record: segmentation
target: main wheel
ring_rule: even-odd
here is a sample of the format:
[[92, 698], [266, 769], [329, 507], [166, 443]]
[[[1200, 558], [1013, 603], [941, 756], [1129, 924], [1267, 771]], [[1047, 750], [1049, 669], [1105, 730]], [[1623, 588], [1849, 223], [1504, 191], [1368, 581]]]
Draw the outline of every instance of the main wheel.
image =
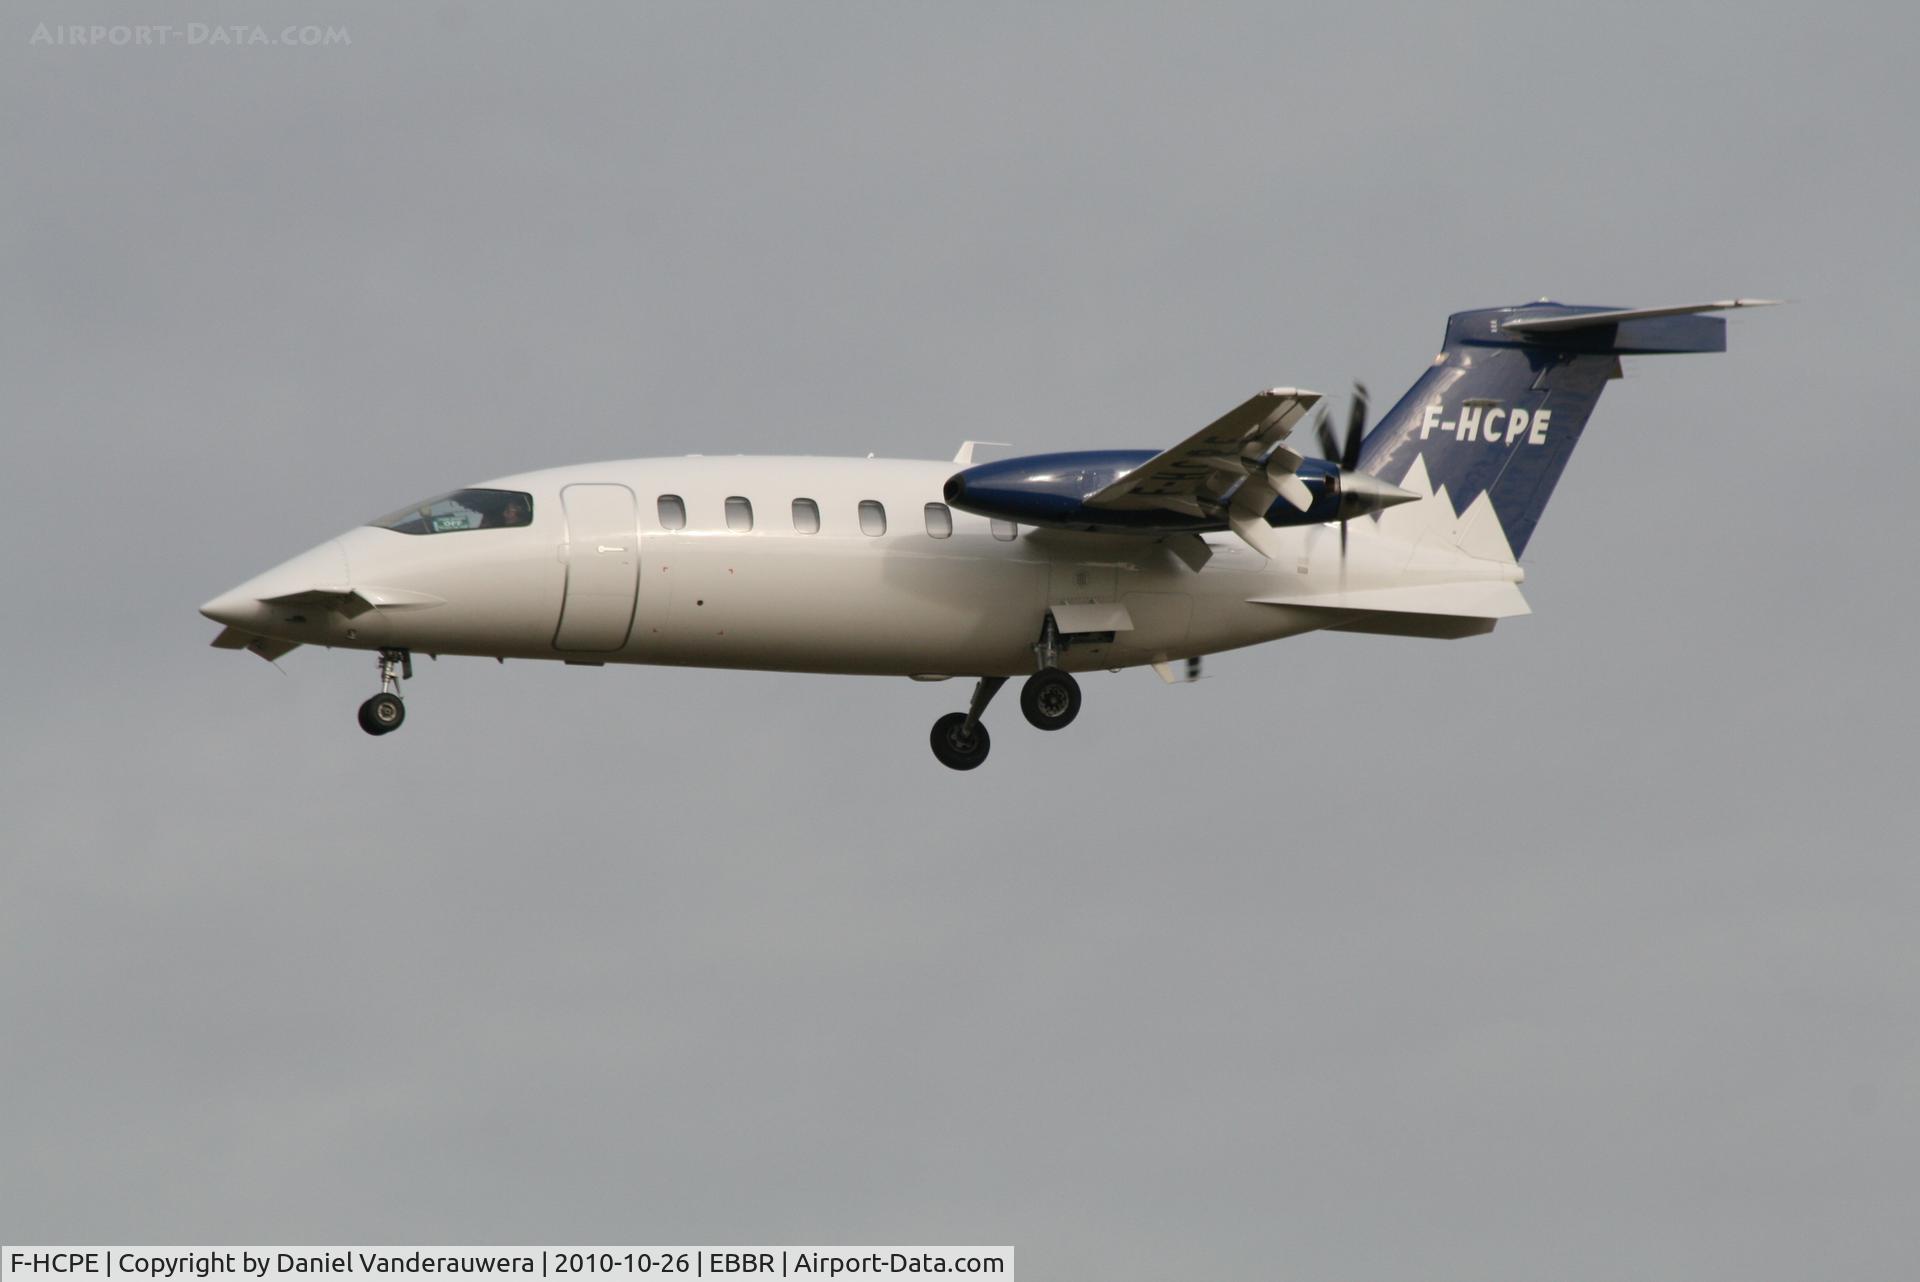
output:
[[1082, 697], [1078, 684], [1070, 674], [1056, 668], [1046, 668], [1029, 677], [1022, 689], [1020, 703], [1026, 719], [1038, 729], [1049, 731], [1062, 729], [1073, 721], [1081, 707]]
[[359, 724], [368, 734], [377, 736], [387, 734], [400, 727], [405, 717], [404, 704], [398, 696], [390, 693], [381, 693], [370, 698], [360, 706], [358, 714]]
[[967, 714], [963, 712], [954, 712], [942, 716], [934, 723], [930, 737], [932, 750], [941, 763], [954, 770], [970, 770], [981, 764], [987, 756], [990, 748], [990, 737], [984, 724], [976, 722], [970, 735], [965, 733]]

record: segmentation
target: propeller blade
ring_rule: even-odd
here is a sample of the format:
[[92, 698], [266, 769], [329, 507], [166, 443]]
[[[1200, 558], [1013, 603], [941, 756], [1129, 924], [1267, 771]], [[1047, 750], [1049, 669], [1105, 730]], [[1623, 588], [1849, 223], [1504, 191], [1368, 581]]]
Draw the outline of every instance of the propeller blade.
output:
[[1345, 441], [1338, 461], [1345, 472], [1357, 469], [1361, 444], [1364, 435], [1369, 403], [1368, 393], [1364, 385], [1356, 380], [1350, 406]]
[[1316, 420], [1316, 434], [1322, 457], [1329, 461], [1337, 461], [1340, 456], [1338, 445], [1324, 409], [1324, 405]]

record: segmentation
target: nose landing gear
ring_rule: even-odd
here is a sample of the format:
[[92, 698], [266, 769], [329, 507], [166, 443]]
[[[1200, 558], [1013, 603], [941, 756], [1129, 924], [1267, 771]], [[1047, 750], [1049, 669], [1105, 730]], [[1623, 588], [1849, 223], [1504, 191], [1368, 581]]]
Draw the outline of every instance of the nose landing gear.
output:
[[382, 691], [371, 697], [360, 706], [358, 713], [359, 724], [366, 733], [376, 736], [388, 734], [400, 727], [405, 719], [405, 708], [400, 692], [400, 678], [412, 679], [411, 652], [403, 649], [384, 649], [379, 652], [378, 662]]

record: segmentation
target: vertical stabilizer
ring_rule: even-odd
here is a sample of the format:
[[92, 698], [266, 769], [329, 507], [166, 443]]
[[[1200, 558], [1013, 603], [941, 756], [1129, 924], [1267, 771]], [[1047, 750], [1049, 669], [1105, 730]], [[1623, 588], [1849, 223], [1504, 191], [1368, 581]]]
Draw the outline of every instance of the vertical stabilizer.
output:
[[1419, 493], [1445, 496], [1458, 518], [1449, 537], [1464, 551], [1491, 559], [1516, 559], [1523, 552], [1608, 380], [1619, 376], [1621, 355], [1724, 351], [1725, 321], [1702, 312], [1760, 305], [1757, 299], [1724, 302], [1639, 310], [1541, 303], [1456, 313], [1448, 321], [1444, 348], [1431, 366], [1368, 435], [1362, 447], [1358, 470]]

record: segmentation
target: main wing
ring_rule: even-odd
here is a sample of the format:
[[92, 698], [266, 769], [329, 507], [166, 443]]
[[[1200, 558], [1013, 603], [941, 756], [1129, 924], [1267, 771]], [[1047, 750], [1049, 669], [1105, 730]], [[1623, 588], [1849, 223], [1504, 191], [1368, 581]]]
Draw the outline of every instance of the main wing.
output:
[[1086, 506], [1119, 510], [1163, 509], [1200, 517], [1215, 516], [1236, 486], [1272, 472], [1284, 478], [1259, 508], [1263, 513], [1277, 495], [1285, 495], [1303, 509], [1311, 499], [1305, 487], [1293, 474], [1304, 457], [1284, 446], [1283, 441], [1321, 398], [1320, 393], [1290, 388], [1275, 388], [1259, 393], [1191, 437], [1156, 456], [1085, 499]]
[[1200, 432], [1154, 458], [1084, 500], [1089, 507], [1120, 509], [1160, 508], [1200, 517], [1224, 515], [1231, 529], [1258, 552], [1271, 558], [1277, 554], [1272, 531], [1264, 517], [1277, 499], [1283, 499], [1302, 512], [1312, 504], [1313, 494], [1296, 473], [1305, 457], [1283, 444], [1293, 429], [1321, 399], [1320, 393], [1292, 388], [1275, 388], [1259, 393]]
[[[1346, 496], [1345, 482], [1336, 487], [1321, 464], [1288, 447], [1286, 439], [1304, 419], [1321, 411], [1320, 393], [1291, 388], [1263, 390], [1174, 447], [1144, 458], [1140, 451], [1096, 451], [1028, 456], [973, 466], [949, 478], [943, 490], [948, 503], [961, 510], [1000, 519], [1062, 529], [1152, 535], [1228, 527], [1269, 559], [1284, 552], [1268, 519], [1283, 501], [1299, 518], [1281, 524], [1303, 524], [1311, 510], [1327, 513], [1312, 519], [1336, 519]], [[1308, 483], [1311, 476], [1328, 478], [1318, 489]]]

